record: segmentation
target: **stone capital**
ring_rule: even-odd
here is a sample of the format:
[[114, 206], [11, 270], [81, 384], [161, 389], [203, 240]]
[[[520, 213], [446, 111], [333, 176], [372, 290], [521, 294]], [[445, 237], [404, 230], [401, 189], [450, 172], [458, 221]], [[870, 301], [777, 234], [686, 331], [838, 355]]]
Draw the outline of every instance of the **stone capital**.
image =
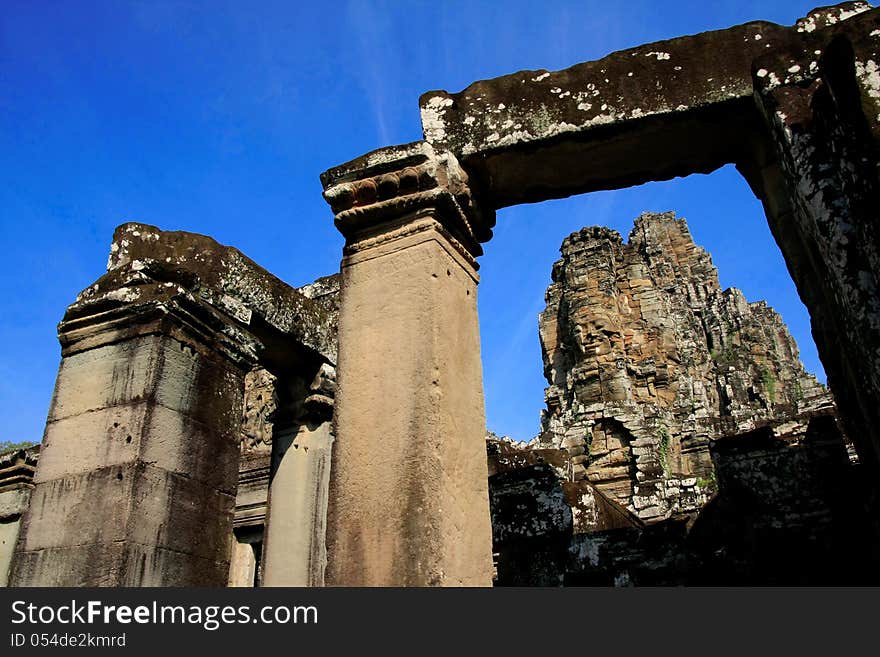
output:
[[262, 344], [246, 327], [251, 317], [231, 308], [219, 308], [180, 284], [153, 278], [145, 268], [125, 266], [111, 271], [78, 295], [77, 300], [69, 307], [58, 327], [58, 334], [64, 356], [145, 335], [156, 334], [168, 335], [199, 352], [216, 354], [243, 369], [249, 369], [258, 359]]
[[424, 141], [379, 149], [350, 162], [331, 169], [321, 175], [325, 198], [334, 212], [336, 226], [346, 238], [348, 246], [403, 226], [416, 218], [423, 218], [427, 212], [450, 237], [474, 257], [483, 254], [480, 244], [491, 238], [495, 217], [494, 210], [479, 203], [465, 171], [451, 152], [437, 149]]

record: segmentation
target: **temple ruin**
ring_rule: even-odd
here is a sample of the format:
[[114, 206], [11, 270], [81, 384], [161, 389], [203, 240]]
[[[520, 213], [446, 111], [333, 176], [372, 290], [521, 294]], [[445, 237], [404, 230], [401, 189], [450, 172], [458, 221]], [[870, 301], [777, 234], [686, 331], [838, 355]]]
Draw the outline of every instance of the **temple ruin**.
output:
[[[130, 223], [116, 229], [106, 273], [77, 297], [58, 327], [62, 359], [41, 447], [0, 459], [1, 566], [13, 586], [433, 585], [486, 586], [497, 583], [684, 583], [735, 562], [744, 581], [769, 582], [779, 560], [765, 550], [766, 562], [749, 564], [734, 527], [788, 527], [792, 546], [807, 541], [816, 560], [861, 550], [858, 563], [876, 569], [880, 530], [880, 296], [880, 245], [876, 229], [880, 132], [880, 10], [854, 2], [815, 10], [791, 27], [759, 22], [641, 46], [560, 71], [525, 71], [473, 84], [459, 93], [428, 91], [420, 100], [424, 140], [369, 153], [320, 175], [327, 201], [345, 241], [340, 272], [295, 290], [237, 251], [207, 237]], [[679, 224], [642, 219], [628, 245], [604, 229], [590, 229], [567, 240], [541, 327], [550, 385], [540, 444], [526, 449], [491, 440], [488, 468], [477, 308], [478, 262], [499, 208], [715, 170], [734, 163], [760, 201], [805, 306], [836, 405], [804, 373], [770, 311], [712, 286], [712, 270]], [[591, 318], [579, 339], [597, 358], [571, 363], [565, 357], [565, 272], [602, 256], [645, 275], [603, 280], [573, 295]], [[660, 344], [653, 307], [664, 299], [659, 279], [686, 291], [680, 326], [715, 313], [702, 347], [689, 347], [671, 327]], [[537, 534], [498, 522], [501, 505], [537, 493], [563, 503]], [[641, 351], [612, 325], [622, 310], [608, 303], [617, 294], [638, 306]], [[861, 474], [844, 495], [826, 485], [847, 480], [849, 439]], [[762, 491], [749, 517], [736, 514], [749, 488]], [[725, 530], [731, 534], [729, 559], [711, 563]], [[654, 244], [669, 258], [640, 261], [635, 252]], [[689, 413], [676, 404], [687, 381]], [[603, 407], [581, 403], [598, 393]]]
[[617, 232], [601, 227], [585, 228], [564, 239], [539, 322], [548, 385], [541, 432], [529, 445], [496, 438], [489, 441], [490, 491], [497, 585], [752, 584], [862, 583], [872, 577], [868, 509], [863, 503], [864, 471], [840, 423], [834, 398], [800, 363], [798, 349], [778, 315], [762, 301], [748, 303], [737, 288], [722, 289], [709, 254], [694, 244], [685, 221], [669, 213], [640, 215], [626, 243]]

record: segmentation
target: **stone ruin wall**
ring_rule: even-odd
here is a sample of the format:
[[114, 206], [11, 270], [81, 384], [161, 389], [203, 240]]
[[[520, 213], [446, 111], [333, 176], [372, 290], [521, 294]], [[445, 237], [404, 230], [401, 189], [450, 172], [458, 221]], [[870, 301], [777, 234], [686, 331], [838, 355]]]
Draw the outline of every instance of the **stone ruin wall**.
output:
[[[528, 446], [490, 437], [487, 443], [497, 582], [561, 584], [579, 581], [613, 583], [679, 581], [687, 534], [674, 519], [698, 512], [717, 496], [718, 458], [709, 447], [725, 436], [733, 441], [761, 426], [787, 446], [800, 445], [814, 417], [835, 417], [831, 394], [801, 367], [796, 346], [778, 315], [761, 302], [748, 304], [737, 289], [721, 290], [710, 256], [694, 244], [684, 221], [670, 213], [639, 216], [627, 244], [609, 228], [585, 228], [564, 240], [539, 324], [548, 383], [541, 435]], [[302, 540], [300, 559], [263, 553], [269, 533], [270, 483], [290, 452], [315, 450], [309, 468], [295, 470], [276, 494], [307, 508], [290, 511], [295, 516], [323, 514], [330, 464], [328, 451], [299, 430], [308, 407], [332, 408], [335, 391], [334, 364], [325, 362], [305, 390], [293, 393], [265, 367], [256, 367], [244, 376], [240, 463], [229, 560], [229, 586], [251, 586], [278, 582], [278, 570], [297, 570], [298, 581], [319, 584], [325, 558], [322, 525], [293, 528]], [[0, 493], [8, 518], [7, 563], [30, 491], [38, 449], [4, 457]], [[768, 446], [756, 447], [746, 439], [743, 450], [726, 449], [725, 471], [745, 480], [767, 470], [761, 465], [781, 458]], [[303, 296], [320, 304], [333, 324], [338, 308], [339, 277], [330, 275], [298, 290]], [[634, 553], [664, 566], [639, 574], [632, 561]], [[740, 567], [748, 574], [748, 554]], [[837, 427], [825, 434], [840, 438]], [[633, 552], [633, 536], [641, 547]]]
[[738, 289], [722, 290], [710, 256], [693, 242], [685, 221], [670, 213], [639, 216], [626, 244], [615, 231], [598, 227], [584, 228], [564, 240], [538, 324], [548, 385], [540, 435], [527, 445], [489, 435], [490, 488], [497, 585], [568, 585], [804, 583], [855, 581], [871, 567], [866, 511], [862, 506], [858, 460], [840, 425], [831, 392], [803, 369], [796, 345], [778, 314], [761, 301], [749, 303]]
[[708, 447], [711, 440], [769, 424], [782, 425], [803, 414], [835, 408], [830, 392], [803, 369], [796, 345], [778, 314], [761, 301], [749, 303], [737, 288], [722, 290], [709, 254], [695, 245], [685, 222], [671, 213], [638, 216], [626, 244], [614, 230], [594, 226], [572, 234], [561, 245], [562, 258], [553, 265], [552, 282], [546, 293], [547, 307], [540, 315], [539, 329], [548, 386], [538, 445], [566, 449], [571, 455], [572, 479], [586, 478], [646, 522], [703, 507], [714, 489], [716, 479]]
[[870, 527], [870, 512], [865, 503], [865, 472], [849, 458], [837, 418], [833, 414], [821, 413], [789, 422], [786, 428], [768, 426], [712, 441], [710, 451], [717, 482], [704, 507], [647, 522], [614, 501], [586, 478], [573, 483], [568, 474], [569, 455], [565, 449], [542, 449], [495, 439], [489, 443], [490, 481], [496, 586], [771, 585], [863, 584], [879, 580]]
[[[14, 485], [30, 494], [31, 502], [17, 519], [11, 585], [220, 585], [228, 582], [254, 584], [258, 561], [267, 566], [260, 580], [266, 583], [307, 584], [320, 584], [324, 562], [323, 533], [330, 459], [336, 351], [335, 295], [339, 277], [322, 278], [300, 291], [285, 284], [235, 249], [203, 236], [129, 222], [115, 231], [106, 274], [80, 294], [59, 325], [62, 360], [38, 461], [31, 477]], [[297, 525], [297, 532], [283, 531], [285, 523]]]
[[[698, 583], [697, 570], [714, 561], [715, 573], [739, 573], [739, 581], [819, 577], [813, 564], [875, 564], [858, 547], [876, 545], [877, 490], [854, 470], [876, 472], [880, 451], [876, 221], [880, 12], [855, 2], [816, 10], [790, 27], [757, 22], [632, 49], [559, 71], [529, 71], [475, 83], [460, 93], [430, 92], [421, 98], [424, 141], [381, 149], [323, 173], [324, 195], [346, 240], [342, 264], [347, 301], [337, 315], [331, 277], [297, 292], [235, 250], [200, 236], [126, 223], [117, 230], [107, 272], [69, 307], [58, 329], [63, 357], [36, 472], [36, 451], [17, 453], [0, 461], [0, 524], [17, 532], [12, 585], [208, 585], [266, 583], [323, 584], [326, 536], [336, 558], [327, 570], [329, 583], [488, 583], [486, 476], [480, 470], [482, 406], [475, 294], [477, 262], [499, 207], [702, 172], [733, 162], [759, 198], [813, 323], [814, 336], [862, 463], [849, 459], [830, 396], [800, 366], [795, 345], [773, 311], [718, 286], [716, 271], [679, 221], [642, 216], [626, 245], [612, 230], [586, 229], [566, 240], [540, 324], [549, 384], [541, 434], [531, 447], [490, 440], [489, 463], [498, 583]], [[385, 436], [396, 441], [393, 464], [376, 462], [370, 446]], [[349, 358], [335, 390], [336, 344], [373, 358]], [[385, 487], [394, 471], [420, 483], [409, 491]], [[366, 537], [372, 554], [358, 564], [345, 552]], [[426, 365], [444, 364], [431, 386], [419, 385]], [[387, 364], [397, 355], [395, 394], [388, 396]], [[428, 350], [398, 349], [433, 331]], [[400, 423], [399, 406], [417, 409], [416, 423]], [[334, 490], [328, 492], [330, 449], [336, 444]], [[858, 534], [870, 505], [874, 537]], [[383, 333], [364, 331], [366, 311]], [[453, 332], [437, 318], [457, 318]]]

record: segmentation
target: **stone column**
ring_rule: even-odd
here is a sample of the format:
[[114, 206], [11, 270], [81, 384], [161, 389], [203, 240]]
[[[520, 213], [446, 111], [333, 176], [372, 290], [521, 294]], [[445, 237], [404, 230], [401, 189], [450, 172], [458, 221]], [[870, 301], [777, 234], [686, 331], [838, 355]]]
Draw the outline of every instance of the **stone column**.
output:
[[326, 561], [325, 539], [328, 491], [331, 468], [333, 393], [334, 369], [325, 363], [311, 382], [306, 399], [298, 404], [296, 421], [289, 428], [276, 431], [273, 441], [273, 460], [271, 481], [269, 489], [262, 585], [267, 586], [323, 586]]
[[491, 586], [492, 559], [485, 442], [486, 434], [476, 297], [479, 242], [489, 239], [494, 212], [482, 215], [472, 197], [465, 174], [451, 154], [435, 151], [427, 144], [421, 142], [379, 150], [323, 174], [325, 196], [336, 214], [336, 225], [347, 239], [343, 257], [337, 376], [336, 429], [328, 515], [327, 585], [410, 586]]
[[21, 523], [22, 516], [28, 507], [31, 493], [34, 468], [39, 452], [38, 446], [0, 455], [0, 588], [7, 585], [13, 555]]
[[880, 84], [875, 62], [880, 61], [880, 38], [873, 31], [854, 40], [840, 35], [820, 49], [770, 55], [755, 63], [756, 98], [765, 116], [777, 164], [765, 170], [763, 199], [771, 225], [801, 297], [810, 312], [813, 334], [847, 430], [872, 481], [880, 475], [880, 324], [880, 234], [877, 227], [880, 187], [877, 171], [880, 148]]
[[233, 538], [231, 549], [231, 555], [228, 580], [228, 586], [235, 588], [251, 588], [255, 586], [256, 573], [257, 567], [256, 557], [253, 545], [247, 542], [243, 542]]
[[69, 308], [59, 328], [62, 357], [34, 481], [35, 487], [16, 548], [10, 583], [17, 586], [225, 586], [227, 582], [239, 454], [243, 377], [253, 361], [257, 344], [214, 309], [176, 284], [153, 281], [134, 266], [106, 274]]

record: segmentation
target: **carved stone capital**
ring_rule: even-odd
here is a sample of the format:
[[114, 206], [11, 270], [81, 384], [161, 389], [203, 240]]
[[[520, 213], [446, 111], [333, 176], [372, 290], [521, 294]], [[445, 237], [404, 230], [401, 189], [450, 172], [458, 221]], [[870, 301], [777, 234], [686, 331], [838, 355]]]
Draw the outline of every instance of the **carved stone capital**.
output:
[[235, 314], [232, 309], [219, 308], [177, 282], [157, 280], [145, 269], [137, 265], [120, 267], [109, 272], [78, 295], [77, 299], [67, 310], [57, 329], [63, 356], [144, 335], [161, 334], [170, 336], [198, 351], [218, 354], [240, 367], [248, 369], [256, 362], [263, 346], [245, 326], [249, 319]]
[[398, 227], [408, 217], [424, 216], [424, 211], [429, 211], [448, 233], [474, 256], [483, 254], [479, 244], [491, 238], [495, 217], [494, 210], [480, 205], [466, 173], [453, 154], [420, 141], [405, 145], [379, 149], [341, 166], [329, 170], [321, 175], [325, 198], [335, 214], [335, 225], [346, 238], [348, 246], [383, 232], [390, 226]]
[[336, 390], [336, 371], [334, 367], [324, 362], [320, 367], [309, 386], [308, 395], [305, 399], [304, 404], [307, 415], [314, 419], [332, 420], [333, 409]]

